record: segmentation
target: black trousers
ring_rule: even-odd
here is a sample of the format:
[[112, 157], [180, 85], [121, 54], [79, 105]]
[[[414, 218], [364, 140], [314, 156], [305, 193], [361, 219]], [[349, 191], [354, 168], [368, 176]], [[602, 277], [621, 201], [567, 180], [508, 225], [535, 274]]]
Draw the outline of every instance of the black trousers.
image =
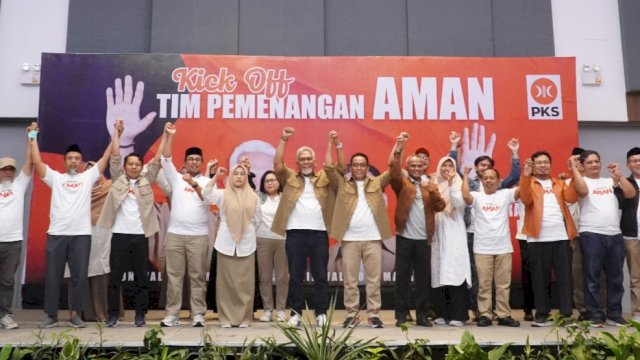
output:
[[526, 240], [518, 240], [519, 245], [520, 249], [521, 261], [521, 282], [523, 299], [523, 303], [522, 307], [525, 312], [531, 312], [534, 307], [534, 295], [530, 261], [529, 258], [529, 251]]
[[561, 315], [567, 316], [571, 316], [572, 312], [572, 299], [573, 291], [571, 267], [572, 252], [569, 241], [563, 241], [539, 242], [530, 242], [527, 244], [529, 259], [530, 262], [536, 312], [535, 316], [536, 320], [544, 320], [549, 316], [551, 309], [551, 304], [549, 288], [552, 269], [558, 285], [559, 305], [559, 311]]
[[395, 264], [396, 276], [395, 307], [395, 319], [404, 321], [409, 311], [408, 300], [410, 289], [411, 275], [414, 274], [415, 288], [414, 298], [417, 318], [426, 317], [429, 303], [430, 275], [430, 270], [431, 248], [426, 240], [412, 240], [396, 234], [396, 260]]
[[451, 320], [455, 320], [464, 322], [469, 320], [468, 313], [468, 285], [466, 281], [460, 285], [454, 286], [448, 285], [431, 289], [431, 301], [434, 305], [437, 317], [441, 317], [448, 321]]
[[148, 291], [149, 287], [148, 264], [148, 256], [149, 254], [147, 237], [142, 234], [129, 234], [113, 233], [111, 241], [110, 266], [111, 270], [108, 291], [108, 308], [110, 314], [119, 314], [120, 310], [120, 300], [123, 283], [123, 277], [127, 271], [133, 271], [134, 276], [133, 285], [134, 306], [137, 314], [142, 313], [146, 313], [148, 309], [149, 298]]
[[327, 277], [327, 271], [329, 255], [329, 241], [327, 231], [309, 230], [295, 230], [287, 230], [287, 234], [285, 247], [287, 255], [289, 270], [289, 275], [288, 304], [292, 311], [302, 314], [305, 304], [303, 292], [303, 283], [306, 273], [307, 257], [310, 261], [310, 267], [314, 282], [314, 298], [315, 316], [326, 314], [329, 304], [329, 291]]

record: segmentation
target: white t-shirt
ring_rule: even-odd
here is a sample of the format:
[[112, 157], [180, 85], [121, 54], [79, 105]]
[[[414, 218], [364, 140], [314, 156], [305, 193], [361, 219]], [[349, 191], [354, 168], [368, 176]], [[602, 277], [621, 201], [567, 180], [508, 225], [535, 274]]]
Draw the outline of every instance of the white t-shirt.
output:
[[84, 172], [74, 175], [60, 173], [47, 166], [45, 176], [42, 180], [51, 188], [50, 224], [47, 233], [51, 235], [65, 235], [69, 236], [82, 235], [92, 235], [91, 222], [91, 194], [93, 186], [100, 176], [98, 167], [94, 166]]
[[316, 196], [313, 184], [309, 176], [303, 176], [305, 183], [303, 192], [298, 199], [295, 204], [288, 219], [286, 230], [296, 229], [315, 230], [326, 231], [326, 227], [324, 223], [323, 215], [321, 206]]
[[580, 232], [591, 232], [604, 235], [615, 235], [621, 233], [620, 226], [620, 212], [618, 202], [613, 190], [613, 179], [609, 178], [602, 178], [594, 179], [583, 177], [588, 189], [588, 195], [579, 199], [580, 209]]
[[416, 194], [412, 206], [410, 207], [409, 214], [405, 228], [400, 235], [406, 238], [414, 240], [427, 240], [426, 223], [424, 208], [424, 203], [422, 199], [422, 194], [420, 190], [420, 183], [409, 179], [415, 187], [416, 185]]
[[492, 194], [487, 194], [483, 192], [470, 192], [474, 200], [471, 206], [474, 210], [475, 218], [474, 253], [490, 255], [499, 255], [513, 252], [509, 224], [509, 208], [511, 203], [515, 201], [515, 188], [513, 189], [505, 189], [499, 190]]
[[376, 222], [371, 209], [366, 201], [364, 185], [365, 180], [356, 180], [358, 198], [356, 207], [352, 216], [348, 227], [343, 237], [343, 240], [349, 241], [381, 240], [381, 236]]
[[[179, 173], [172, 162], [172, 158], [161, 157], [161, 163], [167, 180], [171, 188], [171, 209], [170, 222], [168, 230], [169, 233], [180, 235], [207, 235], [209, 230], [208, 222], [209, 214], [209, 205], [204, 201], [200, 199], [195, 189], [182, 178], [182, 174]], [[206, 186], [210, 179], [199, 174], [193, 178], [200, 186], [202, 191]]]
[[112, 233], [129, 234], [145, 234], [142, 226], [142, 222], [137, 201], [135, 194], [135, 185], [138, 180], [133, 180], [129, 179], [129, 188], [127, 194], [121, 204], [116, 213], [114, 224], [112, 229]]
[[25, 194], [32, 176], [28, 176], [21, 170], [7, 189], [0, 186], [0, 242], [10, 242], [23, 240], [23, 221]]
[[541, 184], [543, 189], [543, 208], [541, 230], [538, 238], [529, 237], [528, 242], [548, 242], [562, 240], [569, 240], [566, 228], [564, 222], [564, 217], [552, 187], [552, 182], [550, 179], [544, 180], [537, 179], [537, 182]]
[[257, 233], [257, 237], [269, 239], [273, 239], [284, 240], [284, 237], [271, 231], [271, 226], [280, 201], [280, 195], [277, 195], [273, 198], [267, 194], [265, 202], [261, 204], [261, 220], [258, 226]]

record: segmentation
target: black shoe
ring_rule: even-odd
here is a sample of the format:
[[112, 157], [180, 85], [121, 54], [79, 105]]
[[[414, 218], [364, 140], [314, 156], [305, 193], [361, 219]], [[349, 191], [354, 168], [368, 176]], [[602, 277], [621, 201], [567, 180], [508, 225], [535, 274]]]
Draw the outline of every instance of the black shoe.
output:
[[532, 312], [533, 311], [525, 311], [524, 321], [533, 321], [534, 319]]
[[589, 320], [588, 316], [586, 312], [581, 312], [578, 317], [577, 321], [585, 321]]
[[350, 316], [346, 318], [343, 323], [343, 327], [345, 328], [350, 327], [348, 328], [353, 328], [357, 327], [360, 322], [360, 318], [357, 316]]
[[419, 315], [417, 316], [416, 325], [426, 327], [433, 327], [433, 325], [432, 323], [426, 315], [422, 315], [422, 316]]
[[518, 327], [520, 326], [520, 322], [514, 319], [510, 316], [506, 316], [508, 317], [498, 318], [497, 324], [498, 323], [499, 326], [516, 327]]
[[405, 325], [405, 327], [408, 322], [404, 319], [403, 320], [397, 319], [395, 325], [397, 327], [403, 327], [403, 325]]
[[485, 316], [481, 316], [478, 318], [477, 325], [479, 327], [487, 327], [492, 325], [492, 320], [489, 318]]
[[113, 314], [109, 314], [108, 317], [106, 324], [107, 327], [112, 328], [117, 326], [119, 321], [118, 316], [118, 315]]
[[145, 314], [143, 313], [136, 313], [134, 321], [134, 326], [137, 327], [143, 327], [146, 325], [145, 318]]

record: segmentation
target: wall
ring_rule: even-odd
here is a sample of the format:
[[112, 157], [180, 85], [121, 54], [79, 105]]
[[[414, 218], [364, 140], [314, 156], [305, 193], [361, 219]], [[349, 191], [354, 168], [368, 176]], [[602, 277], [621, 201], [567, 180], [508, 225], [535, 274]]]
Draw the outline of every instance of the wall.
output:
[[[583, 121], [628, 121], [625, 93], [626, 92], [620, 28], [620, 18], [618, 10], [618, 2], [614, 1], [588, 0], [553, 0], [552, 7], [555, 49], [556, 56], [576, 56], [578, 115], [578, 120]], [[599, 86], [583, 86], [580, 82], [580, 76], [581, 66], [585, 64], [598, 64], [602, 67], [603, 83]]]

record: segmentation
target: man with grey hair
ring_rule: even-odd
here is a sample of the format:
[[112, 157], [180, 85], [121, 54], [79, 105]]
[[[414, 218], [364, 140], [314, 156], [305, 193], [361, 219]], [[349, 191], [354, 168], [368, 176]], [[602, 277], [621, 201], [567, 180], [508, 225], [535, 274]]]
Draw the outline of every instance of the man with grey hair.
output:
[[[306, 260], [309, 256], [315, 291], [315, 311], [317, 324], [322, 327], [327, 321], [326, 313], [329, 303], [329, 292], [327, 278], [327, 270], [329, 254], [328, 233], [330, 229], [335, 200], [336, 184], [327, 174], [324, 169], [314, 173], [316, 160], [314, 151], [310, 147], [304, 146], [298, 149], [296, 156], [298, 171], [288, 168], [284, 162], [284, 155], [287, 142], [294, 133], [294, 128], [287, 127], [282, 130], [281, 138], [274, 159], [274, 170], [279, 182], [284, 185], [282, 197], [275, 215], [271, 230], [275, 233], [286, 237], [286, 251], [288, 260], [290, 277], [289, 281], [288, 302], [293, 312], [288, 324], [296, 327], [300, 325], [302, 311], [304, 307], [303, 280], [305, 276]], [[338, 146], [330, 133], [325, 166], [330, 166], [332, 146]]]
[[[15, 275], [19, 265], [23, 239], [23, 219], [25, 194], [31, 180], [33, 171], [29, 146], [27, 146], [26, 159], [20, 173], [16, 175], [16, 161], [8, 157], [0, 158], [0, 217], [2, 221], [0, 225], [0, 328], [15, 329], [19, 327], [12, 318], [11, 305], [14, 291]], [[26, 132], [35, 131], [37, 125], [33, 122]]]

